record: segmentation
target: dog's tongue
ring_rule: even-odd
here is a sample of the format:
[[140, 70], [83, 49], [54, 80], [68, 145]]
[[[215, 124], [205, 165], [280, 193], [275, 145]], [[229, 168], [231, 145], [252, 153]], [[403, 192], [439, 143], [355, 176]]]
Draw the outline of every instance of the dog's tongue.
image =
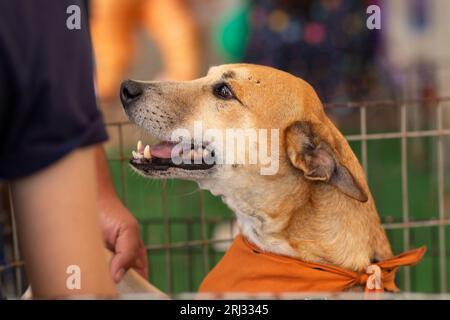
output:
[[173, 148], [176, 144], [169, 142], [165, 141], [160, 143], [156, 145], [151, 146], [151, 155], [154, 157], [166, 159], [170, 159], [171, 157], [172, 150]]

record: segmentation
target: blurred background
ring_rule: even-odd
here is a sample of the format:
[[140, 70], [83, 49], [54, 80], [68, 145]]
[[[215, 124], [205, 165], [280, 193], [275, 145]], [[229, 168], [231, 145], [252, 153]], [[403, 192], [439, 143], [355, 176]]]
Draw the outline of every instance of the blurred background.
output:
[[[417, 267], [401, 269], [397, 276], [398, 285], [405, 291], [434, 293], [450, 291], [450, 50], [448, 18], [450, 14], [450, 0], [397, 0], [393, 1], [333, 0], [163, 0], [90, 0], [90, 22], [96, 62], [96, 87], [99, 103], [107, 123], [110, 140], [106, 146], [115, 184], [122, 199], [141, 223], [144, 240], [149, 250], [150, 280], [164, 292], [174, 293], [195, 291], [206, 273], [217, 263], [236, 231], [233, 215], [220, 199], [186, 181], [153, 181], [138, 176], [126, 165], [137, 140], [152, 142], [150, 138], [126, 121], [118, 97], [120, 82], [129, 78], [143, 80], [188, 80], [203, 76], [210, 66], [226, 63], [246, 62], [272, 66], [289, 72], [311, 83], [324, 103], [328, 114], [347, 137], [365, 169], [372, 192], [395, 253], [423, 245], [429, 246], [426, 257]], [[381, 8], [381, 29], [369, 30], [365, 24], [370, 15], [365, 11], [371, 4]], [[12, 269], [0, 269], [0, 282], [17, 276]], [[12, 242], [13, 234], [10, 223], [4, 222], [3, 236]], [[0, 265], [15, 255], [13, 245], [0, 258]]]

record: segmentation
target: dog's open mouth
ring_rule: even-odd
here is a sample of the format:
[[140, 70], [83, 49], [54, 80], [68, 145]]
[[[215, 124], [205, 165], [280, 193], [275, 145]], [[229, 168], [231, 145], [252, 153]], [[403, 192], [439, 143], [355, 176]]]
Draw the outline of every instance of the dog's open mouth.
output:
[[192, 143], [190, 144], [184, 144], [166, 141], [164, 141], [152, 146], [148, 145], [144, 146], [141, 141], [138, 141], [136, 150], [132, 152], [132, 157], [130, 160], [130, 164], [137, 169], [145, 172], [152, 171], [164, 171], [170, 168], [177, 168], [187, 170], [206, 170], [215, 166], [214, 157], [214, 150], [210, 150], [207, 146]]

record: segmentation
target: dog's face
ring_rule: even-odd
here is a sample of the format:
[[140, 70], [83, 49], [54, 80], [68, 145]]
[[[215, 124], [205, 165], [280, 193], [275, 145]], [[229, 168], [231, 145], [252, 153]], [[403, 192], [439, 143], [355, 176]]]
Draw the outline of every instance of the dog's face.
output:
[[[131, 161], [132, 167], [144, 176], [195, 180], [202, 186], [221, 196], [233, 209], [251, 214], [257, 202], [262, 208], [270, 200], [272, 204], [280, 202], [280, 194], [291, 194], [295, 192], [308, 192], [309, 183], [318, 180], [332, 185], [350, 197], [362, 201], [368, 200], [365, 191], [357, 184], [354, 176], [346, 166], [346, 162], [350, 163], [348, 152], [352, 154], [343, 138], [325, 115], [321, 104], [314, 91], [306, 82], [287, 73], [267, 67], [243, 64], [212, 67], [205, 77], [191, 81], [181, 82], [150, 82], [126, 81], [122, 84], [121, 97], [124, 108], [129, 119], [163, 142], [145, 151], [145, 146], [140, 146]], [[240, 152], [236, 146], [227, 149], [227, 141], [217, 143], [217, 135], [226, 138], [229, 129], [238, 129], [256, 134], [256, 139], [250, 140], [251, 134], [245, 136], [246, 148], [240, 162], [226, 162], [227, 154]], [[177, 162], [173, 160], [174, 155], [182, 159], [198, 160], [193, 163]], [[260, 157], [261, 152], [271, 160], [264, 163]], [[251, 160], [251, 152], [256, 152], [256, 162]], [[200, 124], [202, 135], [195, 134]], [[237, 203], [241, 208], [233, 208]], [[262, 173], [265, 167], [266, 174]]]

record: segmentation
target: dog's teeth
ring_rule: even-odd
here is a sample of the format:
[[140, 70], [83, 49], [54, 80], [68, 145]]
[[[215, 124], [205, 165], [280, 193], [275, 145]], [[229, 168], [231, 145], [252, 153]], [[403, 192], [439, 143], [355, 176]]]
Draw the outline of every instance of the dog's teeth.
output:
[[187, 151], [183, 150], [181, 154], [181, 156], [184, 160], [189, 159], [190, 155], [190, 151]]
[[209, 154], [209, 152], [205, 149], [203, 149], [202, 154], [204, 160]]
[[137, 152], [142, 152], [143, 148], [143, 145], [141, 140], [140, 139], [137, 143]]
[[151, 159], [151, 157], [150, 146], [148, 145], [147, 144], [144, 150], [144, 155], [143, 155], [145, 159]]
[[194, 151], [196, 150], [191, 149], [190, 152], [190, 159], [195, 159], [196, 152]]
[[194, 160], [201, 160], [202, 158], [202, 151], [198, 149], [195, 151], [192, 150], [191, 153], [191, 155], [193, 151], [194, 154]]
[[144, 156], [143, 155], [133, 150], [132, 153], [133, 158], [136, 159], [140, 159]]

